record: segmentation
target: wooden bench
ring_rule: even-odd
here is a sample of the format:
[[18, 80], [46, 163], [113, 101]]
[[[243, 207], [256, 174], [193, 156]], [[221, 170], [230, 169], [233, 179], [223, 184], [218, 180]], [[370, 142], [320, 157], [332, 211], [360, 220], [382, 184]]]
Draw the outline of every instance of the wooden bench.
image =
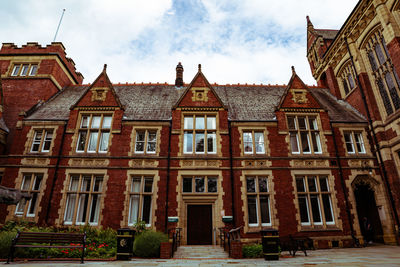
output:
[[[8, 258], [7, 263], [14, 261], [14, 256], [15, 248], [21, 247], [34, 248], [82, 248], [81, 263], [84, 263], [84, 258], [86, 237], [86, 233], [58, 233], [36, 232], [18, 232], [16, 236], [12, 241]], [[80, 244], [79, 246], [71, 245], [71, 243], [76, 244]]]
[[291, 235], [287, 236], [284, 236], [280, 237], [280, 245], [281, 251], [288, 251], [290, 255], [295, 256], [296, 252], [299, 251], [303, 251], [306, 257], [307, 255], [307, 250], [315, 250], [313, 243], [313, 240], [307, 237], [293, 237]]

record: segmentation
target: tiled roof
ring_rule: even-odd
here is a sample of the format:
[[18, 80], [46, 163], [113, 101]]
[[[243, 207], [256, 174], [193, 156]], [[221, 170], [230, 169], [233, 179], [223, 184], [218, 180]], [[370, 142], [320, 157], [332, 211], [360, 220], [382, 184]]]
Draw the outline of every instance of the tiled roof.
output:
[[320, 29], [315, 29], [315, 32], [323, 37], [323, 39], [334, 39], [336, 36], [338, 32], [338, 30], [334, 30]]
[[[228, 109], [229, 114], [229, 119], [233, 121], [266, 121], [275, 120], [275, 110], [285, 90], [285, 86], [277, 86], [259, 85], [255, 86], [241, 85], [234, 86], [228, 85], [214, 85], [213, 88]], [[124, 120], [171, 120], [171, 109], [185, 90], [185, 88], [177, 89], [174, 85], [152, 84], [139, 85], [114, 85], [115, 91], [121, 102], [125, 107]], [[68, 120], [70, 108], [80, 97], [89, 86], [72, 86], [66, 88], [54, 97], [42, 105], [27, 118], [27, 120]], [[325, 108], [333, 121], [346, 121], [357, 122], [365, 120], [358, 113], [347, 104], [338, 100], [331, 95], [328, 90], [319, 88], [309, 88], [313, 94]]]

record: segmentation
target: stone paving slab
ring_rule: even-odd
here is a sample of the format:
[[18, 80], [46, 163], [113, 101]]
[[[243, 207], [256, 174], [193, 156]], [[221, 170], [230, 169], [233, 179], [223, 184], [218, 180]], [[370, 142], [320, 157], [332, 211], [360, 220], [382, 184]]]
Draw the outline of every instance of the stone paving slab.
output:
[[233, 267], [272, 266], [365, 266], [400, 266], [400, 246], [371, 246], [373, 247], [359, 248], [333, 249], [309, 251], [307, 258], [300, 252], [295, 258], [287, 257], [282, 258], [278, 261], [266, 261], [263, 259], [242, 259], [238, 260], [232, 259], [169, 259], [165, 260], [161, 259], [133, 259], [129, 261], [106, 261], [102, 262], [86, 261], [85, 264], [81, 264], [77, 261], [71, 262], [51, 262], [47, 261], [35, 262], [20, 262], [12, 263], [7, 266], [36, 267], [48, 267], [52, 266], [61, 267], [79, 267], [86, 266], [93, 267], [100, 266], [123, 267], [150, 266], [169, 266], [208, 267], [222, 267], [229, 266]]

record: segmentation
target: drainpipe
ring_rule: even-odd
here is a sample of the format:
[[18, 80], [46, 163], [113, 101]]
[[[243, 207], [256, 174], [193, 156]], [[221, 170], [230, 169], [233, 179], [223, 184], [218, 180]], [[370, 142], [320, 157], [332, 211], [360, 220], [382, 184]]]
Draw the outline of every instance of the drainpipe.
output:
[[233, 226], [236, 227], [235, 205], [234, 192], [234, 180], [233, 165], [232, 146], [231, 126], [231, 121], [228, 120], [228, 126], [229, 144], [229, 152], [230, 166], [230, 170], [231, 188], [232, 208]]
[[53, 196], [54, 189], [58, 176], [59, 166], [62, 154], [65, 137], [67, 125], [68, 122], [66, 120], [63, 129], [63, 133], [62, 133], [60, 146], [57, 158], [57, 160], [55, 168], [54, 176], [49, 197], [49, 199], [45, 219], [47, 225], [48, 223], [51, 205], [51, 201]]
[[330, 120], [330, 125], [332, 132], [333, 142], [335, 150], [336, 161], [338, 162], [339, 172], [340, 179], [343, 192], [345, 199], [346, 212], [348, 217], [350, 227], [351, 235], [353, 239], [355, 246], [358, 247], [360, 246], [359, 241], [356, 237], [355, 234], [350, 210], [348, 197], [345, 183], [344, 179], [342, 166], [341, 163], [337, 145], [336, 141], [335, 132], [331, 122]]
[[375, 149], [375, 158], [377, 158], [376, 154], [378, 154], [378, 159], [379, 159], [378, 163], [381, 162], [381, 164], [379, 164], [380, 170], [383, 175], [385, 184], [389, 197], [391, 205], [392, 210], [394, 215], [397, 226], [397, 234], [400, 235], [400, 223], [393, 196], [391, 192], [391, 188], [389, 183], [386, 169], [383, 160], [379, 143], [377, 139], [376, 134], [374, 130], [372, 121], [368, 105], [366, 99], [363, 87], [361, 85], [355, 66], [352, 54], [351, 53], [348, 42], [347, 37], [345, 37], [346, 46], [351, 60], [353, 70], [356, 75], [357, 84], [359, 87], [362, 98], [363, 103], [366, 110], [370, 131], [369, 130], [370, 135], [372, 131], [372, 133]]
[[166, 189], [166, 195], [165, 214], [165, 233], [168, 233], [168, 206], [169, 196], [168, 198], [169, 193], [169, 189], [170, 173], [170, 161], [171, 143], [172, 124], [172, 119], [169, 123], [169, 134], [168, 147], [167, 166]]

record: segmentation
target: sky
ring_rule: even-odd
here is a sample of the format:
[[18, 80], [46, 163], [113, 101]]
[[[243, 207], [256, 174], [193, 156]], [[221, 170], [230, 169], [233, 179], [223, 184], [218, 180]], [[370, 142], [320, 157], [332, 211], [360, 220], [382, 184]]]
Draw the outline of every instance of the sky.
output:
[[291, 65], [295, 66], [296, 72], [305, 83], [310, 85], [317, 84], [312, 76], [306, 56], [306, 15], [309, 15], [314, 27], [318, 29], [340, 29], [358, 1], [353, 0], [179, 0], [15, 0], [0, 0], [0, 43], [14, 43], [19, 46], [31, 42], [37, 42], [44, 46], [53, 41], [63, 8], [66, 8], [56, 40], [63, 43], [66, 48], [67, 56], [74, 60], [77, 70], [83, 74], [85, 83], [91, 83], [101, 72], [104, 64], [108, 64], [107, 73], [112, 83], [150, 83], [174, 83], [176, 65], [181, 61], [184, 68], [184, 82], [189, 83], [197, 72], [198, 64], [202, 64], [202, 71], [210, 83], [227, 84], [287, 84], [291, 75]]

